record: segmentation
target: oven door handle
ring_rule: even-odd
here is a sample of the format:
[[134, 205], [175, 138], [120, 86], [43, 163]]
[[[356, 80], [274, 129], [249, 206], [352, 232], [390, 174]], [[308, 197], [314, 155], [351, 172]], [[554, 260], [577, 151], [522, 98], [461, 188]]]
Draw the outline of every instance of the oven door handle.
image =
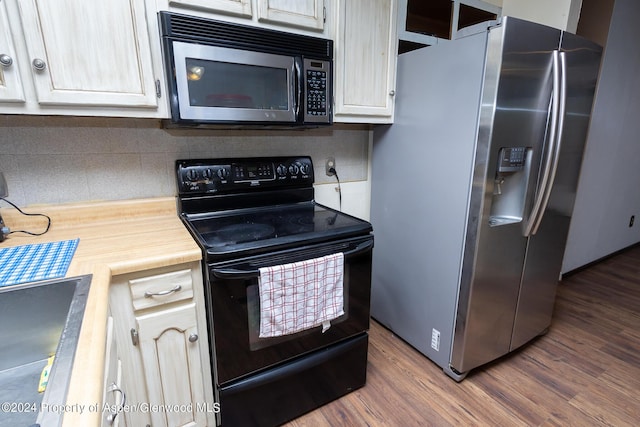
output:
[[345, 259], [352, 256], [358, 255], [362, 253], [366, 252], [372, 249], [374, 244], [374, 240], [373, 239], [369, 239], [359, 244], [353, 249], [349, 251], [344, 252], [344, 255], [343, 253]]
[[[250, 270], [245, 270], [233, 268], [212, 268], [212, 273], [216, 278], [223, 279], [239, 279], [244, 280], [257, 278], [261, 275], [258, 269]], [[359, 244], [358, 246], [351, 250], [343, 253], [345, 259], [368, 251], [372, 249], [374, 243], [373, 238]]]
[[244, 270], [232, 268], [212, 268], [212, 273], [216, 278], [223, 279], [233, 279], [246, 280], [256, 278], [260, 276], [259, 270]]

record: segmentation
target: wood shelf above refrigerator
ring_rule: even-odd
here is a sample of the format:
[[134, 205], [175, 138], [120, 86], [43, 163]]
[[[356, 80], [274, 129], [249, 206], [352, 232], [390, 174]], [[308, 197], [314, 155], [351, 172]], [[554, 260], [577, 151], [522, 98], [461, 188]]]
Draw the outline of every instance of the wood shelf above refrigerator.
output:
[[399, 53], [403, 53], [421, 47], [432, 45], [455, 38], [458, 30], [478, 23], [497, 19], [501, 14], [501, 7], [483, 0], [431, 0], [427, 2], [416, 0], [400, 0], [398, 6], [398, 19]]

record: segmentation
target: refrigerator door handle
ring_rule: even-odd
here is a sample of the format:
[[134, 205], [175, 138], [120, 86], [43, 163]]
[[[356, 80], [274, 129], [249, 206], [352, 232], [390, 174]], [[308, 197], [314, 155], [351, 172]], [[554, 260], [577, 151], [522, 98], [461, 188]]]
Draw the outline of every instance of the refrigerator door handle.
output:
[[544, 191], [544, 196], [541, 208], [537, 219], [532, 231], [532, 235], [535, 235], [540, 225], [552, 191], [559, 162], [564, 128], [564, 121], [566, 109], [567, 76], [566, 69], [566, 56], [565, 52], [560, 52], [559, 54], [561, 74], [560, 75], [560, 103], [558, 115], [558, 129], [556, 135], [556, 139], [553, 156], [551, 171], [548, 183]]
[[524, 236], [530, 236], [535, 235], [539, 227], [549, 200], [556, 174], [559, 161], [559, 155], [562, 142], [562, 136], [564, 128], [564, 119], [566, 108], [566, 67], [565, 52], [553, 51], [553, 95], [551, 108], [553, 109], [553, 114], [551, 120], [549, 143], [545, 157], [545, 164], [541, 181], [525, 231]]

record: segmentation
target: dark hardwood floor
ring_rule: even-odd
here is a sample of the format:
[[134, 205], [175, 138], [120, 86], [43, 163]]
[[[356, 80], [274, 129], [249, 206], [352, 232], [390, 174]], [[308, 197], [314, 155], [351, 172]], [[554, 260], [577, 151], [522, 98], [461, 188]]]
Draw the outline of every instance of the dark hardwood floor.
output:
[[378, 323], [371, 322], [367, 386], [287, 424], [291, 427], [314, 426], [546, 426], [637, 426], [640, 422], [640, 246], [636, 246], [564, 278], [559, 287], [553, 323], [549, 332], [516, 352], [496, 362], [471, 372], [463, 382], [457, 383], [445, 375], [440, 368]]

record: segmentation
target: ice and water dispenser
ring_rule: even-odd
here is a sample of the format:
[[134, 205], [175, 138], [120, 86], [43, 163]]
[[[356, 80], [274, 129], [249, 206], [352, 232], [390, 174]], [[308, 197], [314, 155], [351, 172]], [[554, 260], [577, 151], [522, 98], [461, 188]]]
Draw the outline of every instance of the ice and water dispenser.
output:
[[532, 151], [530, 147], [503, 147], [499, 149], [493, 190], [493, 195], [490, 213], [489, 222], [490, 226], [496, 226], [520, 222], [523, 220], [527, 191], [527, 185], [529, 178], [531, 163]]

